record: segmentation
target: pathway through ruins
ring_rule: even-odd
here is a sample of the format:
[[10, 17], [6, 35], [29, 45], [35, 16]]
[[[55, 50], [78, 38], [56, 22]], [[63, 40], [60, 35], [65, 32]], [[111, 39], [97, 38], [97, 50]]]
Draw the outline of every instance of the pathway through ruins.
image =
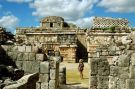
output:
[[84, 68], [84, 79], [80, 79], [79, 73], [78, 70], [78, 63], [61, 63], [61, 66], [66, 66], [67, 72], [66, 70], [67, 74], [66, 72], [67, 76], [66, 75], [67, 80], [66, 83], [67, 81], [66, 85], [61, 86], [61, 89], [88, 89], [89, 81], [89, 68], [88, 63], [84, 63], [85, 67]]

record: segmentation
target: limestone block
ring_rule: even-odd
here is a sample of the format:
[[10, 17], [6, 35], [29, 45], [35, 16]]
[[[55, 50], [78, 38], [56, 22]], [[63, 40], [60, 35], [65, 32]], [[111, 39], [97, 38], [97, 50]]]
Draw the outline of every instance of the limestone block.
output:
[[11, 49], [9, 51], [13, 52], [17, 52], [18, 50], [18, 46], [11, 46]]
[[[49, 84], [45, 82], [44, 82], [42, 83], [41, 84], [41, 89], [50, 89], [49, 86]], [[54, 87], [54, 89], [55, 89], [55, 88]]]
[[27, 73], [32, 73], [39, 72], [39, 62], [33, 61], [23, 61], [23, 70]]
[[62, 73], [66, 74], [66, 66], [60, 66], [59, 74], [60, 73]]
[[134, 79], [135, 79], [135, 66], [130, 66], [129, 69], [130, 67], [129, 72], [129, 78]]
[[51, 80], [56, 79], [56, 69], [50, 69], [50, 79], [53, 79]]
[[29, 59], [30, 61], [34, 61], [36, 58], [36, 54], [34, 53], [29, 53]]
[[41, 84], [40, 83], [36, 83], [36, 89], [42, 89], [40, 88]]
[[56, 86], [56, 80], [50, 80], [49, 83], [49, 89], [57, 89]]
[[131, 65], [135, 65], [135, 54], [134, 52], [131, 56]]
[[8, 46], [6, 45], [1, 45], [1, 46], [6, 52], [8, 50]]
[[98, 75], [103, 76], [108, 76], [110, 73], [109, 66], [107, 67], [99, 67], [98, 70]]
[[36, 60], [39, 61], [44, 61], [44, 54], [36, 54]]
[[23, 60], [28, 61], [29, 59], [29, 53], [24, 53], [23, 56]]
[[103, 67], [104, 68], [109, 68], [109, 63], [106, 61], [99, 60], [98, 65], [99, 68]]
[[32, 52], [32, 46], [26, 46], [26, 52]]
[[99, 54], [96, 52], [90, 52], [89, 54], [88, 52], [88, 57], [99, 57]]
[[117, 82], [117, 89], [127, 89], [126, 86], [126, 79], [119, 79]]
[[130, 56], [126, 55], [122, 54], [124, 55], [120, 55], [118, 59], [118, 66], [123, 67], [128, 67], [129, 65]]
[[119, 72], [118, 67], [119, 66], [110, 66], [110, 76], [114, 76], [112, 77], [118, 76], [118, 70]]
[[25, 52], [26, 46], [24, 45], [22, 46], [18, 46], [18, 51], [21, 52]]
[[127, 79], [126, 82], [126, 89], [135, 89], [135, 79]]
[[38, 47], [36, 46], [32, 46], [32, 52], [37, 53], [38, 51]]
[[95, 86], [97, 87], [98, 83], [97, 78], [96, 76], [90, 76], [90, 86], [91, 88]]
[[129, 73], [128, 75], [129, 71], [129, 68], [127, 67], [119, 67], [118, 70], [119, 68], [118, 76], [119, 78], [124, 79], [128, 79], [129, 77]]
[[103, 51], [101, 55], [104, 56], [108, 55], [108, 51], [103, 52], [105, 51]]
[[90, 67], [91, 73], [89, 74], [94, 75], [95, 75], [99, 72], [97, 71], [98, 69], [98, 60], [96, 59], [91, 59], [90, 62]]
[[49, 73], [49, 62], [40, 62], [40, 73]]
[[23, 61], [23, 57], [24, 53], [20, 53], [22, 52], [18, 53], [17, 58], [18, 61]]
[[49, 82], [49, 74], [40, 74], [39, 77], [39, 81], [38, 82], [44, 83], [42, 82], [47, 83]]
[[109, 79], [109, 77], [107, 76], [98, 76], [97, 80], [98, 78], [98, 89], [108, 89]]
[[117, 84], [118, 78], [116, 77], [109, 76], [109, 89], [117, 89]]
[[23, 61], [16, 61], [16, 65], [18, 69], [22, 69], [23, 63]]

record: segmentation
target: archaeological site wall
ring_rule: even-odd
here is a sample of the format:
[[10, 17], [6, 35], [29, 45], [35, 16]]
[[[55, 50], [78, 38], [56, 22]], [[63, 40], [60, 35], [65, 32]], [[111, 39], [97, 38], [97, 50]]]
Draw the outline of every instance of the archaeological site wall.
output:
[[[29, 88], [27, 89], [58, 89], [59, 87], [59, 62], [55, 60], [53, 60], [54, 58], [54, 56], [51, 56], [49, 61], [46, 56], [42, 53], [38, 52], [38, 48], [35, 46], [24, 46], [26, 45], [21, 46], [9, 45], [11, 46], [5, 45], [1, 45], [0, 49], [6, 52], [5, 53], [5, 54], [0, 56], [3, 58], [0, 58], [1, 62], [3, 61], [3, 63], [10, 65], [12, 65], [20, 69], [24, 70], [25, 75], [36, 73], [40, 74], [39, 75], [39, 80], [37, 79], [38, 81], [37, 82], [35, 81], [36, 82], [36, 86], [34, 88], [34, 84], [33, 87]], [[8, 64], [9, 59], [7, 62], [5, 61], [7, 56], [13, 61]], [[20, 88], [15, 87], [17, 88], [12, 88], [13, 89], [26, 89], [22, 86], [24, 88], [18, 87]], [[12, 89], [10, 88], [13, 86], [4, 88], [5, 89]], [[27, 76], [25, 77], [29, 79]], [[56, 57], [55, 59], [57, 59]], [[32, 84], [32, 81], [31, 82]]]
[[[134, 64], [134, 59], [135, 45], [134, 47], [135, 40], [134, 42], [135, 36], [135, 32], [131, 32], [130, 34], [120, 33], [122, 34], [111, 34], [105, 33], [99, 36], [99, 34], [97, 35], [96, 33], [96, 38], [102, 41], [98, 41], [93, 38], [95, 42], [93, 43], [100, 42], [100, 45], [94, 44], [96, 45], [90, 45], [88, 42], [89, 46], [88, 49], [89, 53], [88, 56], [89, 54], [90, 72], [90, 79], [89, 83], [90, 83], [89, 89], [134, 89], [135, 85]], [[90, 38], [92, 42], [92, 38], [90, 36]], [[111, 39], [112, 40], [107, 40], [107, 39]], [[110, 34], [112, 36], [109, 36]], [[110, 37], [114, 36], [113, 37], [113, 38]], [[107, 34], [108, 36], [106, 36]], [[100, 39], [101, 38], [103, 39]]]

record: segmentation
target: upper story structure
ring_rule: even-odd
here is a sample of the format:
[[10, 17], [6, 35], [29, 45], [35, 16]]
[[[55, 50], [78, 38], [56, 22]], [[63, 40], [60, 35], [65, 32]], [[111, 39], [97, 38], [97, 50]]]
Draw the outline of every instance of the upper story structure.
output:
[[104, 17], [94, 17], [93, 22], [93, 28], [106, 28], [115, 26], [124, 27], [128, 27], [129, 21], [126, 19], [122, 18], [118, 18]]

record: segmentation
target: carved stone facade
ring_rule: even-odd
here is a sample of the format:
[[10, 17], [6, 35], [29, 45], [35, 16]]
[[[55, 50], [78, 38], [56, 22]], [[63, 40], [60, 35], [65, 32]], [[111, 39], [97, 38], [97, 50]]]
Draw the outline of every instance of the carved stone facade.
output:
[[17, 28], [16, 31], [16, 40], [18, 45], [24, 45], [22, 44], [31, 45], [35, 45], [42, 49], [42, 52], [43, 50], [45, 54], [51, 55], [55, 54], [53, 52], [57, 50], [59, 50], [61, 55], [63, 56], [63, 61], [71, 62], [75, 62], [76, 60], [76, 56], [77, 40], [77, 35], [76, 37], [77, 32], [77, 28], [73, 28], [71, 29], [69, 25], [66, 23], [62, 17], [50, 16], [49, 17], [43, 18], [40, 22], [40, 27], [34, 27], [27, 28], [29, 27], [23, 28]]
[[109, 18], [105, 17], [107, 18], [99, 17], [95, 17], [93, 20], [93, 28], [103, 28], [115, 26], [126, 27], [128, 26], [128, 22], [129, 23], [127, 19], [119, 18], [113, 18], [107, 17]]

